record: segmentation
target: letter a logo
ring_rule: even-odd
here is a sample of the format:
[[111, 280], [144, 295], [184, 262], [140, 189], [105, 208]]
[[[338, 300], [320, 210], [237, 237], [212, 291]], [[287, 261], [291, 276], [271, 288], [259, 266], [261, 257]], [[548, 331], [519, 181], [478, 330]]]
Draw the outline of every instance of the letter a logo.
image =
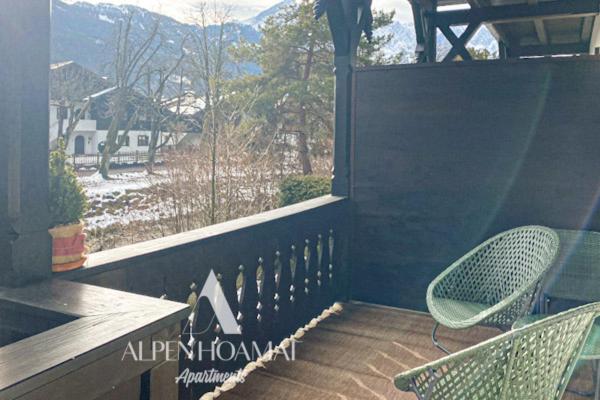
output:
[[223, 333], [230, 335], [241, 334], [241, 330], [226, 299], [221, 286], [212, 269], [203, 287], [198, 300], [203, 297], [206, 297], [210, 303], [214, 311], [219, 323], [223, 329]]

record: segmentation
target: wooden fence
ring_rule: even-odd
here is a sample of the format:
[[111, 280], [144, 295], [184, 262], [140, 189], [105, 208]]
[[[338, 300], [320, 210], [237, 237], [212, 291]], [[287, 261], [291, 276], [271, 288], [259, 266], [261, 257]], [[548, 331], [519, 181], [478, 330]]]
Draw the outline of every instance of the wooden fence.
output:
[[[147, 164], [149, 155], [148, 152], [134, 151], [136, 152], [123, 152], [113, 155], [111, 161], [111, 165], [115, 166], [136, 165]], [[70, 162], [75, 168], [92, 167], [99, 168], [102, 157], [102, 153], [97, 153], [95, 154], [73, 154], [70, 158]], [[155, 162], [161, 162], [163, 159], [160, 152], [155, 155]]]

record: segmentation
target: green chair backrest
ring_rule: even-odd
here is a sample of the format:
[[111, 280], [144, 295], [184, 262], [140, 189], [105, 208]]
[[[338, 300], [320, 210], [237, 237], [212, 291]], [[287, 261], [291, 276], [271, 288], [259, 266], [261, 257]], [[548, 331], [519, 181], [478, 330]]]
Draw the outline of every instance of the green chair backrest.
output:
[[558, 248], [557, 234], [549, 228], [538, 226], [526, 226], [507, 231], [497, 235], [478, 246], [454, 264], [460, 264], [459, 268], [454, 268], [434, 289], [434, 296], [493, 305], [505, 299], [516, 291], [521, 289], [540, 279], [552, 264]]
[[557, 230], [556, 231], [560, 239], [560, 251], [553, 266], [548, 273], [544, 283], [544, 292], [548, 297], [573, 300], [587, 303], [600, 301], [600, 245], [600, 233], [591, 231], [571, 230]]
[[594, 303], [571, 310], [507, 333], [419, 368], [398, 375], [395, 380], [396, 386], [402, 390], [415, 392], [420, 399], [429, 400], [557, 400], [561, 399], [594, 320], [600, 313], [600, 303]]

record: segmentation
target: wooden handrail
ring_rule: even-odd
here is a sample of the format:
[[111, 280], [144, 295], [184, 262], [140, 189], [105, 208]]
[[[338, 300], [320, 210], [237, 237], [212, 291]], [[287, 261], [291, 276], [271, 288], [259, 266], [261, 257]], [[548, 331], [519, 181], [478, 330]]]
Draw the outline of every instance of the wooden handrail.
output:
[[[242, 335], [225, 335], [207, 300], [198, 302], [192, 324], [192, 331], [202, 333], [198, 339], [206, 344], [213, 342], [216, 338], [250, 346], [255, 343], [263, 347], [270, 342], [275, 344], [308, 322], [336, 300], [345, 300], [348, 275], [347, 251], [349, 239], [349, 199], [341, 197], [326, 196], [294, 205], [192, 231], [89, 255], [88, 266], [60, 277], [67, 279], [182, 302], [197, 299], [211, 271], [217, 276], [228, 303], [242, 330]], [[225, 363], [182, 359], [179, 368], [200, 371], [213, 369], [234, 370], [243, 366], [243, 360]], [[195, 398], [214, 387], [210, 385], [192, 385], [180, 392], [180, 399]], [[188, 330], [181, 339], [185, 344], [190, 338]]]

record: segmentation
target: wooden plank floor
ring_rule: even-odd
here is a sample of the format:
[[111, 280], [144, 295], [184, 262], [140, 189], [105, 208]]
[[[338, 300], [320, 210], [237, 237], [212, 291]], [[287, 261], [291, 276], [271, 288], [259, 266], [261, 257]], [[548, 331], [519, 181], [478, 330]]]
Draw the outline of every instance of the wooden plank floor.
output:
[[[340, 314], [329, 318], [305, 335], [302, 342], [296, 344], [296, 361], [287, 361], [283, 358], [278, 358], [250, 374], [245, 382], [220, 395], [218, 400], [251, 399], [312, 400], [323, 399], [356, 400], [368, 399], [383, 400], [416, 400], [414, 394], [399, 392], [393, 385], [392, 378], [398, 373], [439, 358], [445, 355], [431, 344], [430, 336], [433, 320], [426, 314], [391, 308], [353, 303], [344, 305], [344, 311]], [[453, 352], [497, 335], [499, 331], [488, 328], [477, 328], [465, 331], [454, 331], [440, 328], [440, 338]], [[576, 382], [579, 388], [589, 388], [589, 382], [580, 382]], [[583, 398], [567, 394], [563, 399], [578, 400]], [[590, 376], [590, 371], [580, 371], [582, 377]]]

